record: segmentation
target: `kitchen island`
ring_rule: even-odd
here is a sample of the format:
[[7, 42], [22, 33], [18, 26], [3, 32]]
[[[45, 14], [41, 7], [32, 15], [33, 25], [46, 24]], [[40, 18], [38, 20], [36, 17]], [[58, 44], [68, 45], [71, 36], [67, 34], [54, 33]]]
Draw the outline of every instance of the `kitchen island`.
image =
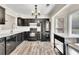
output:
[[63, 55], [67, 55], [68, 53], [68, 44], [72, 44], [77, 43], [77, 39], [79, 38], [79, 35], [76, 35], [72, 34], [74, 35], [61, 34], [55, 33], [54, 36], [54, 49], [59, 51], [58, 52], [58, 53]]

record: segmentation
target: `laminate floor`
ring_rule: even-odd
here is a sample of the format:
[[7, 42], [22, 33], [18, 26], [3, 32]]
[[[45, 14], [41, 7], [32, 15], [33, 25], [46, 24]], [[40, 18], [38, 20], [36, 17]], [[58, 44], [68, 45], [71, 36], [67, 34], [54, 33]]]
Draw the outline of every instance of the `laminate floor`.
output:
[[54, 55], [55, 54], [53, 48], [52, 44], [50, 42], [46, 42], [34, 41], [23, 41], [10, 55]]

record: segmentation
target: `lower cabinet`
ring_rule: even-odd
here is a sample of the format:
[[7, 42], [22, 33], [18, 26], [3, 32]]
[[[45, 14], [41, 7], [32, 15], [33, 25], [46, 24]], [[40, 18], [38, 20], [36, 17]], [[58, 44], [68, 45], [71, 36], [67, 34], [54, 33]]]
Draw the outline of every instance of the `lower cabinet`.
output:
[[1, 38], [0, 39], [0, 55], [6, 55], [4, 54], [8, 55], [21, 43], [25, 38], [25, 32], [21, 32], [23, 33], [20, 33], [9, 36]]
[[13, 36], [6, 37], [6, 53], [7, 55], [11, 53], [22, 41], [22, 33], [18, 33], [20, 34], [11, 35]]
[[41, 41], [50, 41], [50, 32], [44, 32], [42, 33], [41, 34]]
[[9, 54], [16, 48], [17, 44], [16, 39], [16, 35], [11, 35], [13, 36], [6, 37], [6, 54], [8, 55]]
[[18, 33], [20, 34], [16, 34], [11, 36], [6, 37], [6, 55], [10, 54], [20, 43], [24, 40], [23, 34], [24, 35], [23, 33]]
[[6, 38], [0, 38], [0, 55], [5, 55], [5, 40], [4, 39]]

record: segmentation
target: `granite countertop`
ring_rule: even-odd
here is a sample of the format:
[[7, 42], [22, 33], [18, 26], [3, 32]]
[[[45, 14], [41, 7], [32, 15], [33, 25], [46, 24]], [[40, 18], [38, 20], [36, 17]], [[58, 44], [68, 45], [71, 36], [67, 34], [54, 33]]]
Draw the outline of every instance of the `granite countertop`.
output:
[[0, 38], [5, 37], [12, 35], [23, 32], [26, 30], [15, 29], [17, 30], [14, 29], [11, 33], [11, 30], [0, 30]]
[[68, 44], [68, 46], [72, 48], [78, 52], [79, 52], [79, 44], [74, 43], [72, 44]]
[[70, 35], [62, 33], [55, 33], [55, 34], [65, 38], [79, 38], [79, 35], [78, 34], [74, 34]]
[[[24, 28], [17, 28], [15, 29], [10, 29], [6, 30], [8, 29], [4, 30], [0, 30], [0, 38], [5, 37], [12, 35], [23, 32], [27, 31], [25, 32], [29, 31], [29, 27], [28, 29]], [[39, 31], [38, 30], [38, 32], [39, 32]]]

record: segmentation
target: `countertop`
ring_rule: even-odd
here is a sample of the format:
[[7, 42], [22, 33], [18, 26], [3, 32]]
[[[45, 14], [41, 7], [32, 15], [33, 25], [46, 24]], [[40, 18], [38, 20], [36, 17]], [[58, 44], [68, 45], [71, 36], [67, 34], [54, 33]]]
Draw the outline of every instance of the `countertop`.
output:
[[79, 52], [79, 42], [78, 44], [76, 43], [74, 44], [68, 44], [68, 46], [72, 48], [78, 52]]
[[65, 38], [79, 38], [79, 35], [78, 34], [74, 34], [70, 35], [62, 33], [55, 33], [55, 34]]
[[14, 29], [12, 30], [14, 31], [8, 30], [0, 30], [0, 38], [6, 37], [9, 36], [20, 33], [25, 31], [26, 30]]

